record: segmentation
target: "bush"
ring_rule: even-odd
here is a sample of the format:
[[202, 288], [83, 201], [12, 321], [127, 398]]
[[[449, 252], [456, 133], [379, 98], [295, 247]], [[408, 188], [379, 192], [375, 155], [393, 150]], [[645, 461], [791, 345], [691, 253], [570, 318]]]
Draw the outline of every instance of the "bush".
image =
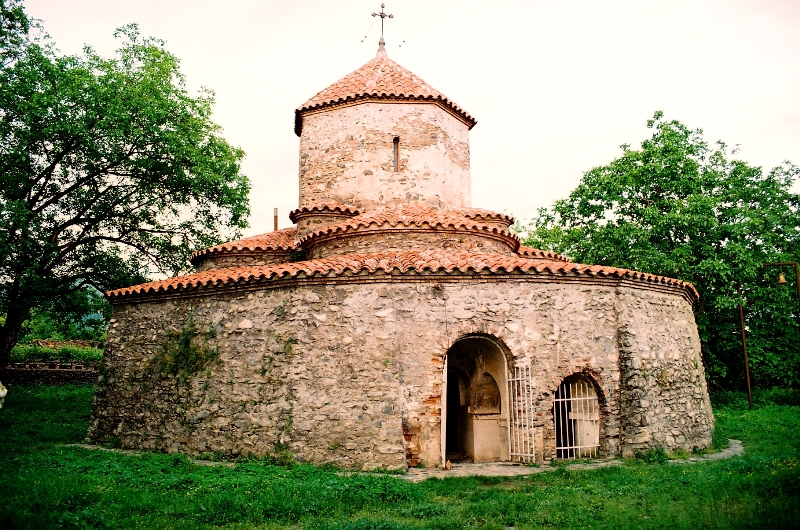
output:
[[12, 349], [10, 361], [19, 363], [28, 362], [77, 362], [89, 364], [98, 362], [102, 360], [103, 350], [98, 348], [84, 348], [72, 345], [64, 345], [50, 348], [34, 345], [17, 345]]
[[665, 451], [661, 448], [650, 448], [649, 450], [637, 452], [635, 455], [635, 458], [640, 461], [649, 464], [665, 464], [668, 460], [668, 456]]
[[166, 375], [187, 377], [200, 372], [210, 364], [219, 361], [219, 346], [210, 347], [209, 340], [216, 336], [216, 330], [212, 327], [207, 330], [201, 330], [193, 320], [193, 315], [190, 313], [180, 330], [169, 329], [160, 351], [149, 361], [149, 367], [157, 372]]

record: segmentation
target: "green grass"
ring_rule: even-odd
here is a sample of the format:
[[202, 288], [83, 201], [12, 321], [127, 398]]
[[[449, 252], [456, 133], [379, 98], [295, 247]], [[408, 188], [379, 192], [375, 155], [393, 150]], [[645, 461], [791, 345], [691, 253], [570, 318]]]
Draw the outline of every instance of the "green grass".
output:
[[748, 454], [728, 460], [685, 465], [649, 464], [641, 460], [627, 460], [623, 466], [581, 472], [565, 467], [523, 478], [470, 477], [410, 483], [396, 477], [376, 475], [339, 475], [333, 470], [302, 465], [278, 466], [257, 462], [238, 463], [234, 468], [199, 466], [185, 456], [156, 454], [128, 455], [63, 446], [84, 439], [93, 390], [91, 386], [31, 387], [13, 387], [0, 414], [0, 528], [232, 528], [297, 528], [367, 530], [421, 528], [632, 528], [791, 528], [800, 526], [800, 479], [799, 462], [800, 396], [792, 391], [756, 393], [756, 410], [749, 411], [743, 394], [721, 394], [713, 397], [718, 424], [717, 440], [729, 437], [743, 440]]

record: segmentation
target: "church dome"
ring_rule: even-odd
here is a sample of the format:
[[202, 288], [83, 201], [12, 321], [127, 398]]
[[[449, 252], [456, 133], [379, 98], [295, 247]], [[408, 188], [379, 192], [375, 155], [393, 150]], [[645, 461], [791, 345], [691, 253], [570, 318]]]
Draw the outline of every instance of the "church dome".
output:
[[[296, 110], [295, 131], [300, 137], [299, 176], [299, 208], [306, 209], [320, 203], [347, 204], [363, 213], [391, 205], [411, 204], [445, 210], [471, 207], [471, 196], [469, 132], [476, 122], [468, 113], [420, 78], [388, 57], [381, 39], [376, 57], [363, 66], [320, 92]], [[301, 232], [306, 233], [310, 226], [299, 226]], [[335, 221], [316, 218], [320, 222]]]
[[363, 100], [405, 100], [434, 103], [446, 110], [466, 124], [469, 129], [473, 128], [477, 122], [470, 114], [412, 72], [390, 59], [385, 51], [382, 38], [375, 58], [318, 93], [298, 108], [295, 114], [295, 132], [299, 137], [302, 132], [304, 113]]

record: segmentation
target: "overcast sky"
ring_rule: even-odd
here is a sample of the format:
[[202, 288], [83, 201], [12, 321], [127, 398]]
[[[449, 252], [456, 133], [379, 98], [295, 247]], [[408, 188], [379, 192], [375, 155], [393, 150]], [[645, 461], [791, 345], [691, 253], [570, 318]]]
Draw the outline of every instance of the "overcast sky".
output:
[[[599, 1], [563, 0], [495, 1], [389, 0], [385, 34], [389, 56], [412, 71], [476, 117], [478, 123], [471, 133], [473, 206], [510, 213], [523, 220], [531, 217], [537, 209], [569, 194], [585, 171], [619, 157], [621, 143], [636, 145], [650, 134], [644, 123], [657, 109], [691, 127], [704, 128], [706, 139], [740, 146], [739, 158], [768, 169], [787, 159], [800, 164], [800, 3], [796, 1]], [[78, 53], [85, 43], [109, 57], [119, 44], [111, 35], [116, 27], [135, 21], [143, 34], [165, 39], [168, 49], [179, 57], [190, 88], [208, 87], [216, 91], [215, 121], [223, 127], [225, 137], [247, 153], [242, 170], [252, 180], [251, 223], [247, 236], [272, 230], [272, 207], [280, 208], [280, 227], [291, 226], [287, 213], [298, 205], [298, 140], [293, 131], [294, 109], [330, 84], [374, 57], [381, 26], [370, 14], [380, 8], [379, 1], [112, 0], [26, 0], [27, 13], [41, 20], [63, 54]]]

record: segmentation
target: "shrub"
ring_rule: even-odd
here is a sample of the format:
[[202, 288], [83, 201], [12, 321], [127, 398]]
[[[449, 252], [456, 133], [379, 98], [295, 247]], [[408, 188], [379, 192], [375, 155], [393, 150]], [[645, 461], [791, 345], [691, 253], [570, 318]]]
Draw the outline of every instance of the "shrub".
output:
[[208, 342], [217, 334], [214, 328], [205, 331], [199, 329], [190, 311], [187, 319], [179, 330], [169, 330], [160, 350], [150, 361], [149, 368], [164, 375], [179, 376], [185, 378], [201, 371], [209, 365], [219, 360], [219, 350], [217, 346], [211, 347]]
[[36, 345], [17, 345], [12, 350], [10, 358], [11, 362], [77, 362], [89, 364], [101, 361], [103, 356], [103, 350], [98, 348], [84, 348], [72, 345], [64, 345], [53, 348], [49, 348]]
[[663, 448], [650, 448], [649, 450], [645, 451], [636, 452], [635, 457], [636, 459], [649, 464], [665, 464], [668, 460], [668, 456]]

